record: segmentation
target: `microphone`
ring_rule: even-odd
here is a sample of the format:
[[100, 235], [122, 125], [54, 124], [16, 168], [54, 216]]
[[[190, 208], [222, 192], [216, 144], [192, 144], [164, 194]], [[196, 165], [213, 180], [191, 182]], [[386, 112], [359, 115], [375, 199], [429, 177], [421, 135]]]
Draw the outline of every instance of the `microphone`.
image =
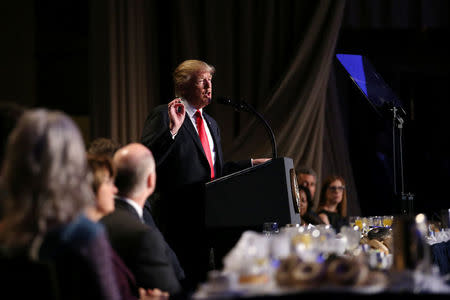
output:
[[249, 104], [245, 101], [235, 102], [231, 99], [226, 97], [218, 97], [216, 101], [221, 104], [226, 105], [232, 106], [236, 111], [246, 111], [252, 113], [256, 116], [257, 116], [259, 120], [263, 122], [264, 126], [266, 129], [271, 141], [272, 147], [272, 158], [275, 159], [277, 158], [277, 153], [275, 137], [273, 132], [271, 128], [267, 122], [261, 114], [257, 111]]
[[240, 111], [249, 111], [248, 106], [244, 103], [246, 102], [236, 102], [227, 97], [218, 97], [216, 101], [221, 104], [226, 105], [232, 106], [235, 110]]

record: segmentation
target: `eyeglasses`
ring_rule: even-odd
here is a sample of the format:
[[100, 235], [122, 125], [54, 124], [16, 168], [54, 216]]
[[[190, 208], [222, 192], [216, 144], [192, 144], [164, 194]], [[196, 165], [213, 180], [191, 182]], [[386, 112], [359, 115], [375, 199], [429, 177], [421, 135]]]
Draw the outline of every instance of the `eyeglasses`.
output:
[[328, 189], [332, 191], [343, 191], [345, 190], [345, 186], [329, 186]]

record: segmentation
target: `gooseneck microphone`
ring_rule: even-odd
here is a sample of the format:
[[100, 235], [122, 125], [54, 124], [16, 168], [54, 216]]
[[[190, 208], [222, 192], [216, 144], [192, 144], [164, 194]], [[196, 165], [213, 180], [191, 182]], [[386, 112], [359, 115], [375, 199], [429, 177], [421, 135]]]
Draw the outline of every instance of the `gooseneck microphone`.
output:
[[249, 111], [249, 110], [246, 103], [244, 101], [236, 102], [226, 97], [218, 97], [216, 101], [221, 104], [226, 105], [228, 105], [232, 107], [237, 111]]
[[219, 97], [215, 100], [220, 104], [227, 105], [233, 107], [236, 111], [240, 112], [241, 111], [245, 111], [250, 112], [256, 115], [263, 123], [266, 129], [271, 141], [272, 147], [272, 159], [276, 159], [277, 157], [277, 153], [275, 137], [273, 132], [271, 128], [267, 122], [261, 114], [254, 109], [251, 105], [244, 101], [243, 100], [238, 102], [234, 101], [231, 99], [227, 97]]

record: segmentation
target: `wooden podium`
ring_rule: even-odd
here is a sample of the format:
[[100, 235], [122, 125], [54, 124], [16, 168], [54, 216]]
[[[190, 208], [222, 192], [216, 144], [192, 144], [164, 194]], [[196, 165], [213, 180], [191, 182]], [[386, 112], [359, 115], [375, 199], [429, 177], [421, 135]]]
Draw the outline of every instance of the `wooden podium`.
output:
[[284, 157], [272, 160], [260, 165], [245, 169], [217, 179], [205, 184], [205, 225], [210, 237], [211, 244], [217, 253], [216, 260], [221, 260], [226, 253], [233, 247], [245, 230], [261, 231], [264, 222], [277, 222], [280, 227], [289, 224], [300, 224], [300, 216], [297, 205], [298, 197], [297, 181], [292, 159]]

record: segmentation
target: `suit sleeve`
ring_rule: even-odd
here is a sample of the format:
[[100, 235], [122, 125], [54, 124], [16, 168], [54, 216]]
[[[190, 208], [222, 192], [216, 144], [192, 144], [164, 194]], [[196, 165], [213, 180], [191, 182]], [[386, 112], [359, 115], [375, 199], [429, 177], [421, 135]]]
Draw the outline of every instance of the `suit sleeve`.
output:
[[155, 158], [158, 167], [166, 159], [170, 152], [176, 140], [173, 139], [169, 129], [169, 120], [167, 110], [163, 108], [165, 107], [159, 106], [150, 113], [145, 122], [144, 127], [141, 138], [141, 143], [151, 150]]
[[158, 288], [161, 290], [169, 292], [172, 296], [182, 292], [181, 285], [176, 276], [165, 250], [165, 243], [153, 228], [147, 228], [149, 229], [142, 232], [139, 251], [136, 255], [137, 263], [135, 271], [135, 275], [138, 286], [146, 288]]

